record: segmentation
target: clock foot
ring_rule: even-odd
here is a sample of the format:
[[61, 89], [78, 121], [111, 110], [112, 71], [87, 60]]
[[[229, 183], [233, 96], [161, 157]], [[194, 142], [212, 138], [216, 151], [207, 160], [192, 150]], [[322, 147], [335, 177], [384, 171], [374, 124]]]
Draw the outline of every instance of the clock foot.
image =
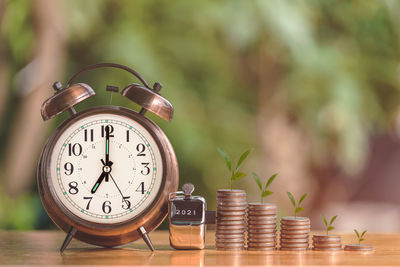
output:
[[143, 239], [151, 251], [154, 251], [155, 250], [151, 241], [144, 227], [142, 225], [138, 230], [140, 234], [141, 234]]
[[78, 230], [72, 227], [71, 228], [66, 237], [60, 249], [61, 254], [66, 248], [69, 244], [72, 239], [76, 233], [77, 231]]

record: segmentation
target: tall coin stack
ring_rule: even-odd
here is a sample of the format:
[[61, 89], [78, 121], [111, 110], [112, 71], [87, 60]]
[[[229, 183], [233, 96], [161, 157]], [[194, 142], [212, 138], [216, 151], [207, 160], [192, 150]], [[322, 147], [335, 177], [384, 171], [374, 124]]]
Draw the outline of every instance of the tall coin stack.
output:
[[341, 237], [338, 235], [314, 235], [312, 239], [313, 239], [313, 249], [315, 250], [326, 251], [330, 251], [341, 250], [342, 248]]
[[222, 189], [217, 191], [217, 209], [216, 232], [216, 248], [219, 250], [241, 250], [245, 248], [245, 243], [246, 221], [245, 222], [247, 204], [246, 199], [246, 192], [243, 190], [232, 190]]
[[275, 204], [267, 203], [263, 204], [259, 203], [248, 203], [248, 233], [247, 242], [248, 250], [272, 250], [276, 248], [276, 235], [277, 213], [277, 207]]
[[280, 246], [281, 250], [305, 250], [309, 248], [310, 219], [305, 217], [295, 217], [289, 216], [281, 218], [280, 242]]

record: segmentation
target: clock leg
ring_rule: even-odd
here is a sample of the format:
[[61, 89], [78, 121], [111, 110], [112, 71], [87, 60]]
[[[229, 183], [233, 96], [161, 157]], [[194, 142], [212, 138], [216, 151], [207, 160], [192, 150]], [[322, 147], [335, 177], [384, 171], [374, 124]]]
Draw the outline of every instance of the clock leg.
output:
[[151, 241], [144, 227], [142, 225], [138, 230], [140, 234], [141, 234], [143, 239], [151, 251], [154, 251], [155, 250]]
[[60, 249], [61, 254], [66, 248], [76, 233], [77, 231], [78, 230], [72, 227], [71, 228], [66, 237]]

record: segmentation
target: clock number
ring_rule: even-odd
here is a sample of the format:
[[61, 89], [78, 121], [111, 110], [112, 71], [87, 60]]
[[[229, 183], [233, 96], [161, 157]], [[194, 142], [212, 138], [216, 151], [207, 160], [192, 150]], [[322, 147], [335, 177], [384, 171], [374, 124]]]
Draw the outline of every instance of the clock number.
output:
[[78, 183], [74, 181], [72, 182], [70, 182], [69, 185], [70, 189], [69, 187], [69, 193], [73, 195], [77, 194], [79, 192], [78, 187], [77, 189]]
[[126, 133], [126, 142], [129, 142], [130, 141], [129, 136], [129, 130], [127, 130]]
[[143, 153], [145, 150], [145, 145], [143, 143], [139, 143], [136, 148], [136, 149], [139, 153], [138, 152], [137, 156], [145, 156], [145, 153]]
[[107, 125], [107, 126], [102, 125], [101, 128], [101, 137], [105, 137], [105, 128], [108, 126], [109, 128], [109, 137], [114, 137], [114, 135], [112, 134], [114, 130], [113, 126], [112, 125]]
[[144, 170], [143, 170], [140, 172], [144, 175], [148, 175], [150, 172], [150, 168], [147, 166], [151, 163], [140, 163], [144, 166]]
[[112, 203], [109, 201], [105, 201], [102, 206], [102, 209], [105, 214], [109, 214], [111, 211], [112, 210], [110, 204]]
[[82, 147], [79, 143], [75, 143], [73, 146], [70, 142], [68, 145], [69, 152], [69, 156], [76, 155], [74, 156], [78, 156], [81, 155], [82, 151]]
[[[90, 129], [90, 141], [93, 142], [94, 140], [94, 130], [92, 129]], [[88, 129], [85, 129], [84, 132], [84, 141], [87, 142], [88, 140]]]
[[129, 196], [125, 197], [123, 197], [122, 204], [123, 202], [122, 207], [122, 208], [126, 210], [130, 209], [131, 205], [131, 203], [128, 199], [131, 197]]
[[73, 173], [74, 169], [73, 164], [69, 162], [67, 162], [67, 164], [66, 162], [64, 166], [65, 172], [65, 174], [69, 176], [70, 175]]
[[137, 187], [136, 192], [141, 192], [141, 194], [144, 194], [144, 182], [141, 182], [139, 186]]
[[89, 200], [86, 207], [86, 210], [89, 210], [89, 207], [93, 197], [83, 197], [84, 200]]

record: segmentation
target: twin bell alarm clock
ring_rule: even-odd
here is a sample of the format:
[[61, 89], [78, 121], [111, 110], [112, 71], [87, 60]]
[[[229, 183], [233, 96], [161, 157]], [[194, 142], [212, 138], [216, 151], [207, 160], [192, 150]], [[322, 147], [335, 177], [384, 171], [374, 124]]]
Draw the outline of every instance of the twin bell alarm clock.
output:
[[[178, 184], [178, 164], [172, 145], [162, 130], [144, 114], [149, 111], [168, 121], [173, 118], [173, 106], [158, 93], [162, 87], [158, 82], [151, 89], [147, 83], [135, 70], [122, 65], [111, 63], [103, 63], [86, 67], [71, 77], [65, 87], [59, 82], [54, 83], [55, 94], [43, 103], [41, 113], [44, 120], [48, 120], [65, 111], [69, 112], [71, 116], [60, 125], [56, 129], [49, 138], [41, 154], [37, 172], [38, 186], [41, 199], [48, 214], [58, 227], [67, 233], [65, 240], [60, 249], [62, 252], [73, 238], [91, 244], [108, 247], [118, 246], [143, 238], [150, 249], [155, 250], [147, 233], [158, 227], [168, 214], [168, 194], [177, 190]], [[117, 106], [100, 106], [77, 112], [74, 106], [95, 95], [94, 91], [89, 85], [82, 83], [73, 83], [83, 73], [105, 67], [122, 69], [134, 75], [142, 84], [129, 84], [121, 91], [121, 95], [141, 106], [140, 112]], [[107, 86], [108, 91], [119, 92], [118, 86]]]

